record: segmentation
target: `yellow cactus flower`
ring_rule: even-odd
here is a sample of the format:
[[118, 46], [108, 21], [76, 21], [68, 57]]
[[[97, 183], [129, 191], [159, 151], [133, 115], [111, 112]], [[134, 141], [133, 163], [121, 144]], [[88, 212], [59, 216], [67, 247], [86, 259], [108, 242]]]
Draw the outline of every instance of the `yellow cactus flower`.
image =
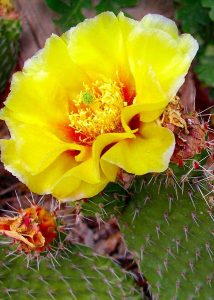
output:
[[167, 128], [163, 128], [158, 120], [167, 105], [175, 96], [181, 85], [198, 48], [197, 43], [190, 34], [179, 35], [175, 22], [159, 15], [147, 15], [140, 21], [129, 19], [121, 13], [117, 16], [110, 12], [106, 12], [85, 21], [70, 30], [60, 37], [53, 35], [47, 40], [45, 47], [25, 63], [23, 71], [15, 74], [12, 81], [11, 92], [1, 112], [1, 118], [6, 122], [11, 134], [10, 140], [1, 140], [2, 159], [7, 169], [20, 179], [34, 192], [41, 194], [50, 193], [60, 200], [68, 201], [93, 196], [102, 190], [110, 181], [114, 181], [120, 168], [130, 173], [140, 175], [150, 172], [161, 172], [166, 169], [174, 149], [174, 135]]

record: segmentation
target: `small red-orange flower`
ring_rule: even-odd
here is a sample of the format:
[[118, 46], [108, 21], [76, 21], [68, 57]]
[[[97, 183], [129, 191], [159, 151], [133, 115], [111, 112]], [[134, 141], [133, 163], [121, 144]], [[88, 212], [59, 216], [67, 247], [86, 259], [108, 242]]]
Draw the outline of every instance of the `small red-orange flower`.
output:
[[15, 243], [19, 244], [18, 250], [24, 251], [28, 253], [32, 251], [38, 251], [40, 252], [48, 248], [50, 244], [55, 238], [57, 233], [56, 228], [56, 221], [54, 215], [49, 212], [43, 208], [33, 204], [30, 208], [22, 209], [16, 217], [0, 217], [0, 234], [2, 234], [13, 239]]

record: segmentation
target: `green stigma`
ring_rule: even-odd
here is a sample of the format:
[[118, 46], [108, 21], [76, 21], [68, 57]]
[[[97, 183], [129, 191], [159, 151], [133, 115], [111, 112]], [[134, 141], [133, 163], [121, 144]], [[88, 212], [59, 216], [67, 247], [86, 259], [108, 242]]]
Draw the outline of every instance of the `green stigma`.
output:
[[85, 92], [82, 97], [82, 102], [85, 104], [91, 104], [93, 102], [94, 98], [92, 94]]

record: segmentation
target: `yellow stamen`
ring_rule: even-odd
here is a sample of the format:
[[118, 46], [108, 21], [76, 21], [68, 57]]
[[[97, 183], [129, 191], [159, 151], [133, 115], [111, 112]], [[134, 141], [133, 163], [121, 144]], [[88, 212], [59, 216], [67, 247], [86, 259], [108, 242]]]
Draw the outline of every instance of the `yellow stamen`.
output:
[[123, 96], [121, 92], [120, 86], [118, 86], [118, 83], [109, 80], [104, 82], [98, 81], [94, 82], [91, 86], [84, 84], [84, 90], [80, 92], [74, 100], [73, 98], [73, 103], [76, 109], [75, 111], [72, 111], [69, 117], [70, 121], [70, 126], [75, 129], [75, 133], [80, 133], [86, 136], [86, 143], [92, 143], [95, 138], [99, 135], [104, 133], [117, 132], [121, 132], [123, 131], [121, 123], [121, 111], [124, 106], [126, 106], [126, 102], [124, 102]]

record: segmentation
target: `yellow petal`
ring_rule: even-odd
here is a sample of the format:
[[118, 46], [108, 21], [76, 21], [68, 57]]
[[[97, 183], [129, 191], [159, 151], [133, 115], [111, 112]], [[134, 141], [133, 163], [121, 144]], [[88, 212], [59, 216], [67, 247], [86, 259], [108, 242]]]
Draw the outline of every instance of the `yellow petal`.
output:
[[107, 150], [108, 149], [104, 149], [109, 146], [110, 147], [115, 143], [128, 138], [135, 138], [135, 135], [131, 133], [106, 133], [108, 134], [103, 134], [97, 137], [92, 147], [93, 155], [94, 158], [99, 157], [100, 157], [103, 151]]
[[[11, 140], [1, 140], [2, 157], [2, 161], [7, 165], [9, 164], [13, 165], [15, 162], [20, 164], [21, 168], [25, 170], [33, 175], [37, 174], [41, 172], [46, 168], [62, 153], [68, 150], [80, 150], [85, 147], [79, 145], [70, 143], [66, 143], [60, 140], [46, 128], [34, 125], [19, 122], [11, 118], [6, 120], [11, 134]], [[15, 153], [15, 158], [11, 159], [14, 155]], [[20, 171], [18, 169], [16, 173]]]
[[123, 40], [123, 48], [120, 54], [121, 66], [118, 70], [118, 72], [119, 78], [122, 83], [127, 86], [130, 92], [131, 93], [135, 93], [135, 84], [134, 80], [133, 75], [130, 71], [128, 55], [127, 47], [126, 40], [127, 42], [129, 36], [134, 29], [137, 25], [138, 21], [129, 18], [124, 16], [124, 13], [120, 12], [117, 18], [118, 18], [120, 30], [121, 32], [121, 36]]
[[126, 17], [123, 12], [120, 12], [117, 17], [119, 22], [120, 29], [121, 29], [124, 41], [126, 41], [132, 31], [137, 26], [139, 22], [133, 19]]
[[141, 113], [141, 120], [144, 122], [149, 122], [153, 121], [160, 116], [160, 115], [168, 103], [169, 99], [164, 92], [161, 85], [156, 76], [151, 66], [146, 69], [146, 68], [140, 64], [136, 66], [135, 73], [137, 95], [136, 96], [136, 104], [140, 103], [142, 108]]
[[132, 132], [132, 133], [136, 132], [136, 130], [132, 130], [129, 125], [129, 123], [134, 116], [141, 113], [143, 110], [143, 106], [138, 104], [139, 105], [134, 105], [128, 106], [124, 108], [123, 109], [121, 113], [121, 120], [123, 128], [125, 131], [126, 132]]
[[[18, 160], [19, 159], [14, 159], [14, 153], [15, 145], [13, 140], [2, 140], [2, 153], [1, 158], [5, 165], [5, 168], [16, 176], [20, 180], [27, 185], [32, 192], [39, 194], [51, 194], [53, 189], [57, 184], [70, 169], [77, 165], [76, 159], [67, 153], [64, 153], [58, 156], [55, 161], [48, 166], [45, 170], [40, 173], [36, 175], [32, 175], [32, 173], [26, 171], [23, 167], [22, 161]], [[80, 184], [80, 180], [74, 178], [71, 184], [66, 186], [66, 189], [70, 189], [71, 191]]]
[[114, 182], [116, 179], [117, 175], [119, 171], [119, 170], [118, 166], [114, 165], [111, 165], [113, 164], [106, 162], [108, 161], [101, 160], [100, 163], [101, 168], [103, 173], [107, 179], [109, 181]]
[[[65, 173], [55, 185], [51, 191], [51, 194], [59, 200], [63, 199], [68, 197], [74, 193], [78, 190], [80, 185], [81, 185], [81, 180], [70, 175], [69, 176], [69, 171], [66, 173]], [[80, 197], [78, 200], [81, 199]]]
[[53, 125], [67, 123], [69, 119], [69, 104], [72, 98], [78, 94], [82, 88], [84, 82], [88, 80], [86, 75], [81, 68], [74, 64], [70, 56], [66, 43], [59, 37], [53, 34], [47, 41], [44, 49], [35, 54], [30, 60], [26, 61], [23, 72], [18, 72], [13, 76], [11, 92], [5, 104], [10, 110], [16, 112], [16, 117], [22, 121], [27, 122], [32, 124], [37, 123]]
[[82, 162], [90, 158], [91, 154], [91, 147], [89, 146], [83, 146], [85, 147], [81, 147], [81, 151], [75, 156], [75, 161], [80, 163], [81, 162]]
[[113, 181], [115, 180], [118, 169], [116, 166], [111, 166], [107, 163], [100, 164], [100, 158], [102, 154], [106, 147], [111, 147], [115, 143], [121, 140], [128, 138], [136, 138], [132, 133], [107, 133], [109, 134], [104, 134], [97, 137], [97, 138], [93, 144], [91, 157], [87, 160], [78, 165], [77, 167], [70, 171], [70, 175], [91, 184], [99, 184], [103, 175], [109, 181]]
[[176, 23], [170, 19], [158, 14], [148, 14], [143, 17], [143, 19], [139, 22], [139, 26], [149, 30], [153, 29], [160, 30], [167, 33], [173, 38], [177, 39], [178, 37], [178, 29]]
[[[150, 68], [147, 73], [142, 76], [142, 68], [139, 66], [136, 70], [136, 87], [138, 91], [136, 98], [136, 104], [126, 107], [122, 110], [121, 117], [122, 124], [125, 131], [130, 131], [128, 124], [133, 117], [137, 114], [140, 114], [141, 121], [146, 122], [150, 122], [158, 118], [161, 114], [165, 108], [168, 102], [167, 98], [162, 89], [159, 82]], [[144, 80], [141, 79], [144, 78]]]
[[[195, 55], [198, 48], [197, 42], [189, 35], [184, 35], [178, 36], [174, 23], [163, 17], [156, 15], [149, 15], [142, 19], [138, 26], [131, 33], [127, 42], [131, 71], [133, 72], [136, 83], [137, 103], [145, 103], [147, 106], [155, 104], [156, 106], [156, 111], [164, 108], [168, 102], [177, 92], [184, 81], [184, 77], [187, 72], [192, 60]], [[152, 121], [150, 116], [149, 121]], [[152, 110], [150, 108], [150, 115]]]
[[117, 72], [121, 65], [121, 57], [123, 57], [123, 42], [119, 24], [117, 17], [112, 12], [105, 12], [91, 19], [86, 20], [70, 30], [66, 36], [66, 38], [71, 56], [74, 62], [83, 68], [93, 80], [98, 80], [100, 75], [110, 79], [116, 78]]
[[[28, 174], [26, 178], [27, 180], [27, 184], [32, 191], [39, 194], [51, 194], [54, 189], [61, 180], [69, 170], [76, 166], [77, 164], [74, 157], [73, 157], [67, 153], [63, 153], [51, 164], [42, 172], [34, 176], [30, 174]], [[63, 187], [64, 191], [62, 189], [62, 193], [63, 193], [67, 190], [73, 191], [80, 183], [81, 182], [77, 178], [73, 178], [71, 183]]]
[[115, 173], [117, 172], [117, 168], [112, 168], [111, 166], [110, 170], [106, 164], [102, 166], [102, 170], [100, 168], [100, 158], [102, 154], [103, 151], [105, 151], [105, 147], [110, 146], [115, 143], [119, 141], [128, 137], [130, 138], [134, 138], [135, 136], [133, 134], [129, 133], [108, 133], [110, 134], [105, 134], [98, 136], [92, 147], [92, 150], [91, 157], [84, 161], [79, 164], [71, 170], [70, 169], [69, 175], [85, 182], [92, 184], [99, 184], [103, 175], [102, 172], [104, 173], [106, 177], [111, 179], [111, 181], [113, 177], [115, 180]]
[[168, 166], [170, 159], [174, 149], [174, 136], [172, 132], [165, 128], [159, 126], [155, 123], [146, 123], [141, 127], [140, 135], [136, 136], [136, 139], [128, 139], [120, 141], [104, 154], [101, 159], [113, 164], [114, 164], [128, 172], [137, 175], [142, 175], [149, 172], [161, 172], [165, 170]]
[[[78, 179], [81, 181], [82, 180], [86, 182], [91, 184], [95, 184], [100, 182], [100, 171], [99, 164], [98, 166], [92, 157], [91, 157], [85, 161], [82, 162], [75, 167], [71, 169], [68, 175]], [[100, 159], [98, 158], [97, 158], [98, 160]]]
[[1, 118], [4, 118], [5, 110], [7, 111], [8, 109], [16, 114], [16, 119], [31, 124], [36, 124], [52, 126], [56, 126], [56, 124], [64, 124], [68, 120], [69, 112], [69, 108], [68, 95], [65, 89], [62, 89], [57, 81], [54, 77], [49, 76], [49, 74], [44, 72], [41, 76], [26, 75], [18, 71], [13, 77], [12, 84], [12, 88], [10, 93], [5, 104], [6, 106], [1, 113]]
[[46, 40], [45, 47], [37, 52], [31, 59], [26, 61], [23, 70], [26, 75], [33, 77], [37, 77], [44, 76], [44, 72], [56, 80], [63, 90], [67, 90], [75, 96], [79, 91], [82, 87], [82, 83], [87, 80], [87, 76], [85, 72], [77, 65], [73, 62], [71, 57], [67, 43], [64, 39], [52, 33], [51, 37]]
[[[69, 201], [73, 201], [85, 198], [89, 198], [94, 196], [96, 195], [103, 190], [108, 183], [108, 180], [104, 179], [102, 179], [99, 183], [95, 184], [90, 184], [82, 181], [81, 183], [75, 190], [71, 191], [70, 192], [67, 188], [67, 195], [64, 194], [64, 196], [60, 191], [59, 195], [54, 189], [53, 194], [53, 195], [57, 197], [59, 201], [67, 202]], [[72, 181], [69, 183], [72, 184]]]
[[116, 176], [118, 169], [116, 166], [112, 167], [107, 163], [100, 164], [100, 158], [105, 151], [109, 151], [107, 149], [112, 146], [116, 143], [122, 140], [124, 140], [128, 138], [135, 138], [135, 134], [128, 132], [130, 133], [113, 133], [105, 134], [98, 136], [96, 140], [93, 145], [92, 152], [93, 150], [93, 155], [94, 163], [97, 167], [98, 169], [101, 165], [102, 170], [106, 177], [110, 181], [114, 181], [116, 178]]

